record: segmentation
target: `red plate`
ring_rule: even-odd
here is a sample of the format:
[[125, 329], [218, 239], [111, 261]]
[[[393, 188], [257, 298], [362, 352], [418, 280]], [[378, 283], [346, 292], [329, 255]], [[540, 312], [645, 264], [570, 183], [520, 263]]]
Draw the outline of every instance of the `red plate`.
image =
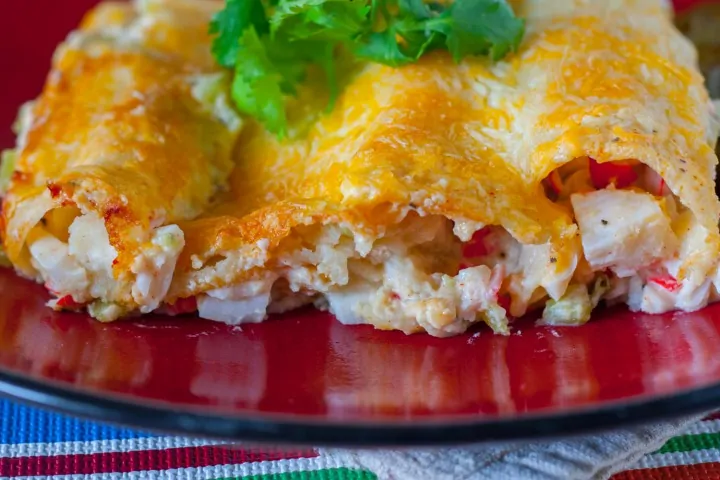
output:
[[[0, 392], [13, 398], [101, 420], [192, 435], [206, 435], [230, 439], [355, 445], [440, 444], [567, 434], [720, 407], [720, 304], [695, 313], [652, 316], [615, 309], [601, 312], [588, 325], [578, 328], [535, 327], [530, 318], [516, 323], [511, 337], [494, 336], [485, 328], [455, 338], [443, 339], [340, 325], [328, 315], [305, 309], [258, 325], [233, 327], [192, 318], [149, 317], [137, 322], [98, 323], [81, 314], [56, 313], [43, 306], [48, 297], [42, 288], [0, 269]], [[0, 123], [9, 125], [20, 102], [36, 95], [42, 84], [53, 47], [77, 21], [93, 0], [11, 2], [0, 17], [1, 46]], [[7, 146], [13, 139], [5, 129], [0, 139]]]

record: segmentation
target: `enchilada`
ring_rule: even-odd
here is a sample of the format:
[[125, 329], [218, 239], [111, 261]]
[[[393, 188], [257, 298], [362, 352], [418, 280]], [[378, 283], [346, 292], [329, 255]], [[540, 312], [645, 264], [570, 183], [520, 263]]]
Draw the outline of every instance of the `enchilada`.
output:
[[22, 107], [17, 124], [18, 138], [16, 150], [5, 153], [4, 169], [11, 174], [3, 202], [4, 242], [7, 256], [20, 273], [44, 283], [57, 298], [52, 305], [61, 308], [87, 307], [96, 318], [111, 320], [135, 311], [148, 312], [158, 307], [167, 291], [178, 255], [184, 244], [183, 233], [174, 223], [199, 215], [224, 187], [233, 164], [230, 155], [241, 122], [225, 98], [225, 74], [216, 67], [208, 51], [209, 39], [205, 28], [213, 10], [208, 3], [151, 1], [132, 6], [121, 2], [103, 4], [87, 16], [82, 26], [56, 51], [52, 69], [41, 97]]
[[[138, 1], [132, 11], [111, 5], [91, 15], [79, 37], [92, 37], [93, 20], [119, 24], [101, 47], [89, 40], [61, 47], [59, 59], [71, 56], [133, 55], [130, 76], [142, 74], [146, 87], [134, 84], [127, 92], [157, 89], [169, 108], [150, 115], [142, 129], [121, 121], [106, 144], [87, 131], [91, 123], [67, 126], [51, 114], [72, 107], [75, 96], [54, 94], [64, 69], [92, 85], [96, 78], [73, 61], [57, 61], [45, 91], [21, 124], [13, 176], [4, 202], [5, 242], [9, 258], [21, 273], [45, 282], [58, 296], [55, 308], [90, 308], [90, 313], [105, 320], [155, 310], [173, 314], [198, 311], [201, 317], [232, 323], [263, 321], [268, 314], [311, 304], [330, 310], [340, 321], [442, 336], [459, 334], [475, 323], [486, 322], [496, 333], [509, 334], [509, 318], [540, 309], [545, 323], [567, 325], [584, 324], [600, 303], [623, 303], [649, 313], [699, 309], [718, 296], [719, 204], [714, 192], [715, 144], [718, 122], [697, 68], [694, 47], [673, 27], [670, 9], [661, 0], [511, 2], [526, 24], [526, 36], [517, 52], [500, 61], [470, 56], [457, 63], [445, 51], [436, 51], [400, 68], [357, 61], [346, 73], [347, 78], [331, 112], [323, 112], [324, 85], [308, 81], [287, 104], [288, 138], [280, 139], [251, 118], [239, 116], [229, 104], [222, 70], [209, 59], [209, 44], [200, 27], [220, 4], [186, 0]], [[114, 95], [76, 100], [97, 114], [114, 113], [124, 101], [122, 82], [102, 82]], [[159, 138], [170, 123], [173, 142], [154, 142], [152, 154], [144, 158], [128, 138]], [[59, 154], [55, 133], [61, 125], [77, 149]], [[34, 159], [43, 141], [52, 152], [51, 169]], [[104, 251], [72, 244], [89, 230], [101, 233], [90, 242]], [[200, 97], [188, 77], [216, 80]], [[80, 279], [74, 288], [71, 279], [52, 277], [56, 270]], [[101, 201], [86, 193], [103, 191]], [[101, 272], [92, 262], [103, 257]]]

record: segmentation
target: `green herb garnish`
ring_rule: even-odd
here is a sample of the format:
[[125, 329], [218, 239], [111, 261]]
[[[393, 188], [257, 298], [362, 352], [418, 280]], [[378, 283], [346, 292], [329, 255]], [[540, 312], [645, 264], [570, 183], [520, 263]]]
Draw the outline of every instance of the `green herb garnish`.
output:
[[304, 81], [309, 67], [315, 64], [325, 72], [330, 98], [328, 109], [331, 109], [339, 91], [335, 65], [338, 53], [342, 48], [360, 59], [392, 66], [400, 66], [415, 62], [424, 54], [434, 49], [447, 49], [457, 63], [466, 55], [487, 55], [494, 61], [517, 49], [524, 33], [524, 22], [515, 16], [506, 0], [458, 0], [448, 3], [430, 3], [420, 0], [227, 0], [225, 8], [214, 16], [210, 28], [214, 37], [212, 51], [219, 64], [234, 71], [232, 97], [238, 109], [262, 123], [267, 129], [282, 138], [287, 136], [286, 95], [295, 95], [299, 84]]

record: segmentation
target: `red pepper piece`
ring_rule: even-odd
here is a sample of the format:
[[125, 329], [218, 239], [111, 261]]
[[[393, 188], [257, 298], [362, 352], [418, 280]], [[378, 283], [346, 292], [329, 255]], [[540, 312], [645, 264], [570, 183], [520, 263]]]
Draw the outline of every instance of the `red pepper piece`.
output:
[[656, 284], [660, 286], [666, 290], [670, 292], [674, 292], [679, 289], [681, 285], [675, 278], [670, 275], [663, 276], [651, 277], [647, 280]]
[[632, 185], [637, 179], [637, 174], [631, 164], [616, 162], [599, 163], [590, 157], [589, 162], [589, 167], [590, 175], [593, 185], [597, 189], [603, 189], [612, 184], [617, 188], [624, 188]]
[[71, 295], [66, 295], [66, 296], [59, 298], [56, 303], [57, 306], [64, 309], [79, 309], [85, 306], [84, 304], [76, 302]]

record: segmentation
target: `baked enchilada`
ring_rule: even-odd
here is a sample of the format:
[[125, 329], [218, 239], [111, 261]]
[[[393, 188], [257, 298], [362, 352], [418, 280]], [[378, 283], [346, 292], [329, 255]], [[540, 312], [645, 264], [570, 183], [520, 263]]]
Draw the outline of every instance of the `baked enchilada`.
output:
[[41, 96], [22, 107], [17, 123], [18, 138], [16, 150], [4, 154], [4, 170], [12, 172], [3, 202], [4, 242], [7, 257], [21, 274], [41, 281], [56, 298], [50, 304], [58, 308], [86, 307], [97, 318], [115, 318], [133, 311], [149, 312], [159, 307], [168, 290], [178, 256], [184, 245], [183, 233], [175, 222], [200, 215], [218, 192], [227, 187], [227, 177], [233, 166], [231, 153], [241, 122], [225, 98], [226, 75], [216, 66], [208, 50], [207, 23], [213, 10], [203, 2], [181, 3], [142, 2], [142, 10], [121, 2], [100, 5], [54, 54], [53, 67]]
[[[44, 283], [55, 297], [54, 308], [85, 309], [103, 322], [153, 311], [171, 314], [198, 312], [201, 317], [233, 324], [262, 321], [270, 314], [310, 304], [330, 311], [342, 322], [442, 336], [458, 334], [481, 321], [498, 333], [509, 334], [509, 318], [540, 310], [543, 322], [556, 325], [582, 325], [600, 304], [621, 303], [648, 313], [699, 309], [718, 298], [719, 204], [714, 192], [716, 116], [696, 66], [695, 48], [673, 27], [670, 9], [661, 0], [589, 1], [510, 1], [514, 12], [524, 20], [524, 37], [517, 50], [500, 59], [471, 55], [459, 59], [439, 48], [408, 62], [391, 66], [353, 57], [337, 72], [343, 79], [335, 95], [311, 71], [286, 104], [281, 134], [267, 122], [267, 109], [254, 116], [231, 102], [239, 93], [229, 70], [212, 58], [207, 25], [225, 3], [188, 0], [148, 0], [99, 6], [58, 50], [44, 93], [20, 113], [17, 148], [6, 156], [13, 166], [3, 204], [4, 244], [8, 258], [20, 273]], [[234, 75], [249, 75], [257, 65], [239, 61], [250, 49], [243, 44]]]

